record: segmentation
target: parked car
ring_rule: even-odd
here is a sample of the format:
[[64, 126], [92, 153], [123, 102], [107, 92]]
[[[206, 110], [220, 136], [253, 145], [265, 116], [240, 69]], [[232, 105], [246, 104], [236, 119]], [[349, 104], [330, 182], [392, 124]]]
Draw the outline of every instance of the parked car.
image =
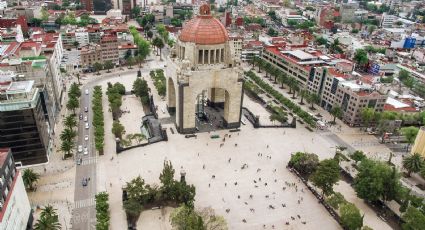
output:
[[88, 141], [89, 137], [88, 135], [85, 135], [84, 140], [87, 141]]
[[87, 121], [85, 124], [85, 129], [89, 129], [89, 123]]
[[82, 120], [83, 118], [83, 116], [81, 112], [79, 115], [79, 119]]
[[84, 111], [87, 112], [88, 112], [88, 107], [84, 107]]
[[87, 95], [89, 94], [89, 90], [87, 88], [85, 91], [86, 96]]
[[83, 150], [83, 149], [82, 145], [79, 145], [78, 148], [78, 152], [82, 152]]
[[82, 154], [87, 155], [88, 155], [88, 148], [86, 146], [84, 149], [84, 153]]
[[84, 116], [84, 122], [87, 122], [88, 121], [88, 117], [86, 116]]

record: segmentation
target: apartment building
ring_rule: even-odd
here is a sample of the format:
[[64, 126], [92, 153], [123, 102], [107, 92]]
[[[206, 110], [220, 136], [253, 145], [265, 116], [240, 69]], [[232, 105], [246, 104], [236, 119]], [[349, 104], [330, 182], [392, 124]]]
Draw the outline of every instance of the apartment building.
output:
[[100, 45], [96, 44], [91, 44], [81, 48], [80, 55], [80, 65], [83, 67], [88, 67], [93, 66], [95, 62], [103, 63], [102, 56], [102, 49]]
[[386, 13], [383, 13], [381, 18], [381, 22], [380, 24], [382, 28], [389, 28], [393, 27], [394, 23], [397, 21], [398, 17], [394, 15], [390, 15]]
[[0, 213], [0, 229], [5, 230], [19, 230], [32, 229], [32, 222], [33, 220], [31, 207], [25, 188], [21, 174], [16, 168], [12, 152], [10, 148], [1, 148], [0, 151]]
[[65, 32], [61, 34], [61, 35], [63, 46], [66, 49], [70, 49], [75, 48], [76, 37], [75, 32]]
[[119, 44], [116, 36], [112, 35], [106, 35], [101, 38], [100, 46], [101, 44], [101, 52], [102, 62], [111, 61], [116, 65], [120, 64], [119, 63], [119, 52], [118, 48]]
[[241, 60], [244, 61], [249, 61], [253, 59], [255, 57], [260, 57], [262, 52], [263, 46], [262, 42], [258, 41], [250, 41], [245, 44], [244, 43], [241, 53]]
[[326, 64], [325, 60], [306, 52], [302, 50], [283, 50], [282, 48], [275, 46], [272, 46], [265, 48], [262, 54], [262, 59], [270, 63], [288, 75], [288, 77], [293, 77], [302, 85], [307, 85], [307, 81], [311, 73], [312, 67]]
[[85, 28], [80, 28], [75, 31], [75, 41], [78, 42], [79, 47], [81, 47], [89, 44], [89, 34]]
[[243, 37], [239, 36], [229, 36], [229, 42], [230, 50], [232, 54], [234, 60], [241, 60], [242, 47], [243, 43]]
[[51, 142], [49, 136], [49, 123], [45, 115], [48, 111], [45, 111], [46, 106], [43, 102], [42, 94], [38, 88], [34, 87], [34, 81], [11, 81], [14, 79], [3, 79], [0, 85], [0, 147], [6, 148], [11, 148], [15, 160], [21, 164], [26, 165], [44, 163], [48, 161], [48, 152]]
[[347, 69], [331, 67], [317, 67], [319, 68], [314, 68], [307, 85], [307, 90], [311, 93], [318, 94], [320, 97], [319, 105], [328, 111], [330, 111], [334, 106], [338, 106], [342, 108], [343, 112], [342, 120], [347, 123], [353, 126], [360, 125], [362, 121], [361, 116], [362, 110], [366, 108], [374, 108], [376, 112], [381, 112], [384, 108], [387, 96], [380, 93], [374, 89], [373, 85], [367, 84], [357, 79], [350, 74], [352, 69], [346, 68]]

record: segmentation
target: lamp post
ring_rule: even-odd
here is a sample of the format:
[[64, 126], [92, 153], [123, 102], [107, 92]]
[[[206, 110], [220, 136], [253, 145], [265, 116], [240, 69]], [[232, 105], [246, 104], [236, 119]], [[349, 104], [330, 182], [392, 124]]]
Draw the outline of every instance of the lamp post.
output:
[[180, 174], [181, 175], [180, 180], [181, 183], [186, 183], [185, 180], [186, 173], [184, 169], [181, 169]]

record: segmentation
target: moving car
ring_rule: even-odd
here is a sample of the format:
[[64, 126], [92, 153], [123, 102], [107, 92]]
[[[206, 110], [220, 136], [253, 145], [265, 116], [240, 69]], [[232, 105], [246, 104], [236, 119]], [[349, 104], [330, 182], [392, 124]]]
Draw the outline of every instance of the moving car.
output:
[[85, 91], [86, 96], [87, 95], [89, 94], [89, 90], [87, 88]]
[[82, 145], [79, 145], [78, 148], [78, 152], [82, 152], [83, 150], [83, 149]]
[[88, 148], [86, 146], [84, 149], [84, 153], [82, 154], [87, 155], [88, 153]]
[[89, 137], [88, 135], [85, 135], [84, 140], [87, 141], [88, 141]]
[[88, 182], [87, 178], [83, 178], [82, 183], [83, 188], [85, 186], [87, 186]]
[[87, 121], [85, 124], [85, 129], [89, 129], [89, 123]]
[[87, 122], [88, 121], [88, 117], [86, 116], [84, 116], [84, 121]]
[[84, 107], [84, 111], [87, 112], [88, 112], [88, 107]]
[[83, 118], [83, 116], [81, 112], [79, 115], [79, 119], [82, 120]]

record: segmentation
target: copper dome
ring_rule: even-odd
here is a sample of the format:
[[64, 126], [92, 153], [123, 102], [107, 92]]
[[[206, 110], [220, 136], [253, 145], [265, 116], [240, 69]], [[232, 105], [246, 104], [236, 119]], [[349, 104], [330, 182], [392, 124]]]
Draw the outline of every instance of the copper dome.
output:
[[185, 42], [192, 42], [196, 44], [203, 45], [211, 45], [220, 44], [224, 43], [228, 41], [228, 35], [227, 31], [220, 21], [215, 18], [211, 16], [209, 6], [205, 4], [200, 7], [200, 15], [192, 19], [185, 23], [179, 37], [179, 40]]

